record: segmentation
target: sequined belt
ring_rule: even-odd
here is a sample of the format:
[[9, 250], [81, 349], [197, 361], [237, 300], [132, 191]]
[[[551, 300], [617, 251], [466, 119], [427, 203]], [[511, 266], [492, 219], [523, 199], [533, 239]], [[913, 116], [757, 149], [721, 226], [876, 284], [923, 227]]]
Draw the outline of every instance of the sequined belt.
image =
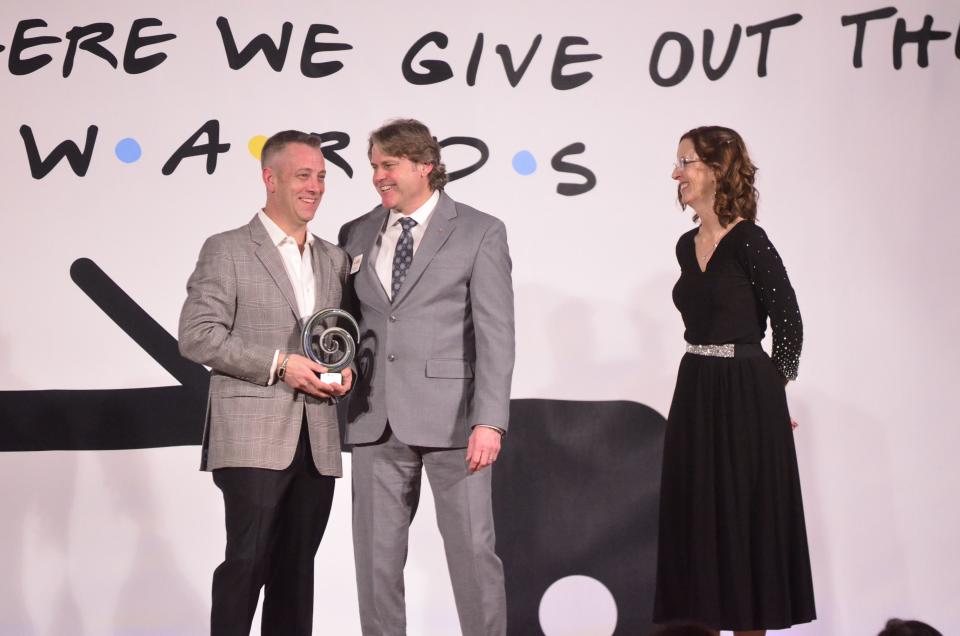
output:
[[694, 344], [686, 343], [686, 352], [697, 355], [711, 357], [730, 358], [757, 357], [766, 355], [760, 344]]

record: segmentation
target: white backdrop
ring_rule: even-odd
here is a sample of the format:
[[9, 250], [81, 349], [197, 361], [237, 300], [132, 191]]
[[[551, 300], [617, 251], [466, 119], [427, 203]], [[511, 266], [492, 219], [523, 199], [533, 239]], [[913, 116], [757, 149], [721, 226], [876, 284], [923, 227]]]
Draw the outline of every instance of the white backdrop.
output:
[[[666, 413], [682, 348], [682, 323], [669, 298], [678, 270], [673, 253], [676, 237], [690, 227], [689, 215], [678, 210], [670, 171], [679, 134], [696, 125], [721, 122], [742, 132], [759, 167], [760, 220], [786, 261], [803, 311], [806, 339], [799, 380], [787, 390], [794, 417], [820, 619], [794, 634], [874, 634], [890, 615], [921, 617], [948, 633], [960, 630], [955, 593], [960, 585], [956, 391], [960, 305], [955, 293], [957, 148], [960, 137], [960, 5], [950, 0], [904, 2], [895, 16], [867, 24], [860, 68], [853, 67], [856, 26], [841, 26], [841, 17], [882, 8], [871, 2], [685, 2], [647, 6], [626, 0], [587, 4], [563, 1], [460, 3], [221, 3], [16, 0], [0, 5], [0, 62], [10, 61], [18, 22], [42, 17], [47, 23], [26, 36], [58, 36], [78, 25], [109, 21], [117, 31], [101, 44], [120, 59], [120, 69], [81, 49], [69, 77], [62, 77], [67, 40], [25, 49], [20, 57], [49, 54], [52, 62], [24, 76], [0, 69], [0, 145], [3, 149], [0, 270], [0, 388], [7, 390], [151, 387], [175, 382], [72, 283], [67, 272], [75, 258], [90, 257], [172, 334], [199, 247], [207, 235], [245, 223], [264, 201], [257, 164], [246, 148], [250, 138], [285, 128], [346, 131], [353, 140], [341, 154], [355, 169], [353, 180], [329, 163], [328, 189], [311, 230], [333, 241], [341, 224], [376, 205], [365, 157], [367, 132], [395, 115], [422, 118], [439, 138], [470, 135], [489, 145], [490, 159], [479, 171], [448, 186], [450, 194], [506, 221], [515, 262], [518, 350], [513, 397], [640, 401]], [[210, 577], [223, 552], [222, 502], [208, 475], [197, 472], [197, 446], [129, 451], [1, 453], [0, 458], [0, 634], [201, 634], [207, 627]], [[414, 524], [407, 580], [410, 634], [457, 634], [456, 615], [429, 499]], [[349, 479], [339, 483], [331, 522], [318, 556], [316, 624], [332, 634], [358, 633], [349, 522]], [[743, 37], [728, 73], [708, 81], [700, 64], [704, 28], [717, 33], [716, 65], [736, 24], [746, 27], [793, 14], [802, 21], [771, 32], [765, 78], [757, 75], [761, 36]], [[228, 67], [216, 19], [226, 16], [241, 47], [261, 32], [278, 39], [283, 21], [293, 23], [286, 65], [275, 73], [260, 54], [238, 71]], [[43, 157], [65, 138], [82, 145], [88, 125], [100, 128], [88, 172], [79, 178], [64, 160], [42, 179], [32, 178], [20, 126], [30, 126]], [[658, 87], [648, 71], [654, 43], [667, 30], [685, 33], [696, 53], [689, 75], [675, 87]], [[450, 37], [446, 50], [427, 45], [417, 59], [444, 59], [455, 73], [452, 79], [419, 87], [405, 81], [400, 63], [414, 41], [434, 29]], [[160, 169], [177, 147], [210, 118], [220, 122], [221, 141], [233, 145], [208, 176], [203, 157], [186, 158], [169, 177]], [[139, 51], [169, 55], [158, 67], [136, 76], [123, 71], [123, 51], [132, 21], [146, 16], [163, 21], [143, 34], [173, 33], [177, 38]], [[341, 60], [345, 68], [325, 78], [306, 78], [299, 65], [304, 36], [312, 22], [337, 27], [318, 40], [351, 44], [352, 50], [318, 53], [315, 61]], [[599, 53], [603, 59], [568, 66], [565, 73], [590, 71], [594, 77], [578, 88], [558, 92], [549, 80], [557, 44], [564, 35], [589, 40], [569, 53]], [[918, 66], [916, 43], [904, 46], [902, 69], [893, 67], [895, 20], [916, 31], [927, 14], [949, 38], [929, 43], [929, 65]], [[576, 197], [556, 194], [556, 183], [583, 180], [551, 169], [552, 155], [574, 141], [586, 144], [585, 153], [567, 158], [596, 174], [597, 187]], [[521, 81], [511, 88], [494, 47], [507, 43], [517, 66], [538, 33], [544, 37]], [[143, 158], [129, 165], [116, 159], [114, 145], [127, 136], [138, 140]], [[468, 61], [479, 32], [485, 40], [474, 85], [466, 83]], [[520, 149], [536, 157], [537, 171], [522, 177], [510, 164]], [[676, 43], [665, 46], [659, 72], [670, 76], [680, 57]], [[476, 153], [453, 147], [446, 159], [451, 170], [471, 164]]]

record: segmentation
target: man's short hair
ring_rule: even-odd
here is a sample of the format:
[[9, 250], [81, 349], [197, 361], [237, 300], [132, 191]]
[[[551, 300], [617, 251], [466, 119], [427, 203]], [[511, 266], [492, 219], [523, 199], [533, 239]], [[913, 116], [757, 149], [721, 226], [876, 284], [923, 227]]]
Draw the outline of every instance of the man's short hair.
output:
[[432, 135], [426, 125], [414, 119], [394, 119], [370, 134], [368, 146], [368, 158], [375, 143], [386, 156], [405, 157], [416, 163], [432, 164], [433, 168], [429, 175], [429, 184], [432, 190], [442, 190], [448, 181], [448, 176], [444, 165], [440, 159], [440, 147], [437, 141]]
[[268, 138], [263, 147], [261, 153], [261, 164], [262, 168], [266, 168], [270, 160], [284, 149], [288, 145], [292, 143], [298, 143], [306, 145], [319, 151], [323, 142], [319, 136], [311, 133], [307, 133], [297, 130], [286, 130], [277, 133]]
[[930, 625], [924, 622], [916, 620], [906, 620], [895, 618], [891, 618], [887, 622], [883, 631], [880, 632], [878, 636], [942, 636], [941, 632]]

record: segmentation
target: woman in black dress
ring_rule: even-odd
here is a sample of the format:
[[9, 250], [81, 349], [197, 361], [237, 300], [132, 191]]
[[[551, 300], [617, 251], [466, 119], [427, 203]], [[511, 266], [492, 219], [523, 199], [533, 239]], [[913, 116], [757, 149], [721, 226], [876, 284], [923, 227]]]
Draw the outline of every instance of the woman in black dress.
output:
[[[715, 630], [732, 630], [739, 634], [758, 634], [815, 619], [815, 608], [796, 455], [784, 389], [787, 382], [796, 378], [802, 342], [802, 324], [797, 302], [780, 257], [763, 230], [755, 224], [757, 197], [754, 180], [756, 170], [739, 135], [731, 129], [712, 126], [693, 129], [681, 137], [672, 178], [678, 182], [678, 197], [683, 208], [692, 207], [699, 226], [681, 236], [675, 249], [682, 273], [673, 290], [673, 300], [683, 317], [687, 350], [681, 361], [666, 430], [661, 488], [655, 623], [694, 619]], [[769, 316], [773, 338], [772, 357], [760, 346]]]

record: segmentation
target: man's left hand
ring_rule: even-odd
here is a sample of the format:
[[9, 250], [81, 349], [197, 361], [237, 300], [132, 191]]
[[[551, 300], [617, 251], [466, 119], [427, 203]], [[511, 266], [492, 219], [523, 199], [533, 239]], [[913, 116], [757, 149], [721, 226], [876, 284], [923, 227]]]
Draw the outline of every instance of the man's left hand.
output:
[[484, 426], [475, 426], [468, 441], [466, 460], [470, 472], [476, 472], [494, 464], [500, 452], [502, 435], [498, 430]]
[[351, 390], [353, 377], [351, 368], [345, 368], [340, 371], [342, 383], [329, 383], [317, 382], [330, 396], [335, 403], [338, 398], [343, 396]]
[[330, 386], [338, 386], [341, 388], [337, 393], [338, 396], [342, 396], [349, 392], [352, 389], [353, 373], [352, 369], [348, 367], [341, 370], [342, 382], [338, 385], [335, 384]]

